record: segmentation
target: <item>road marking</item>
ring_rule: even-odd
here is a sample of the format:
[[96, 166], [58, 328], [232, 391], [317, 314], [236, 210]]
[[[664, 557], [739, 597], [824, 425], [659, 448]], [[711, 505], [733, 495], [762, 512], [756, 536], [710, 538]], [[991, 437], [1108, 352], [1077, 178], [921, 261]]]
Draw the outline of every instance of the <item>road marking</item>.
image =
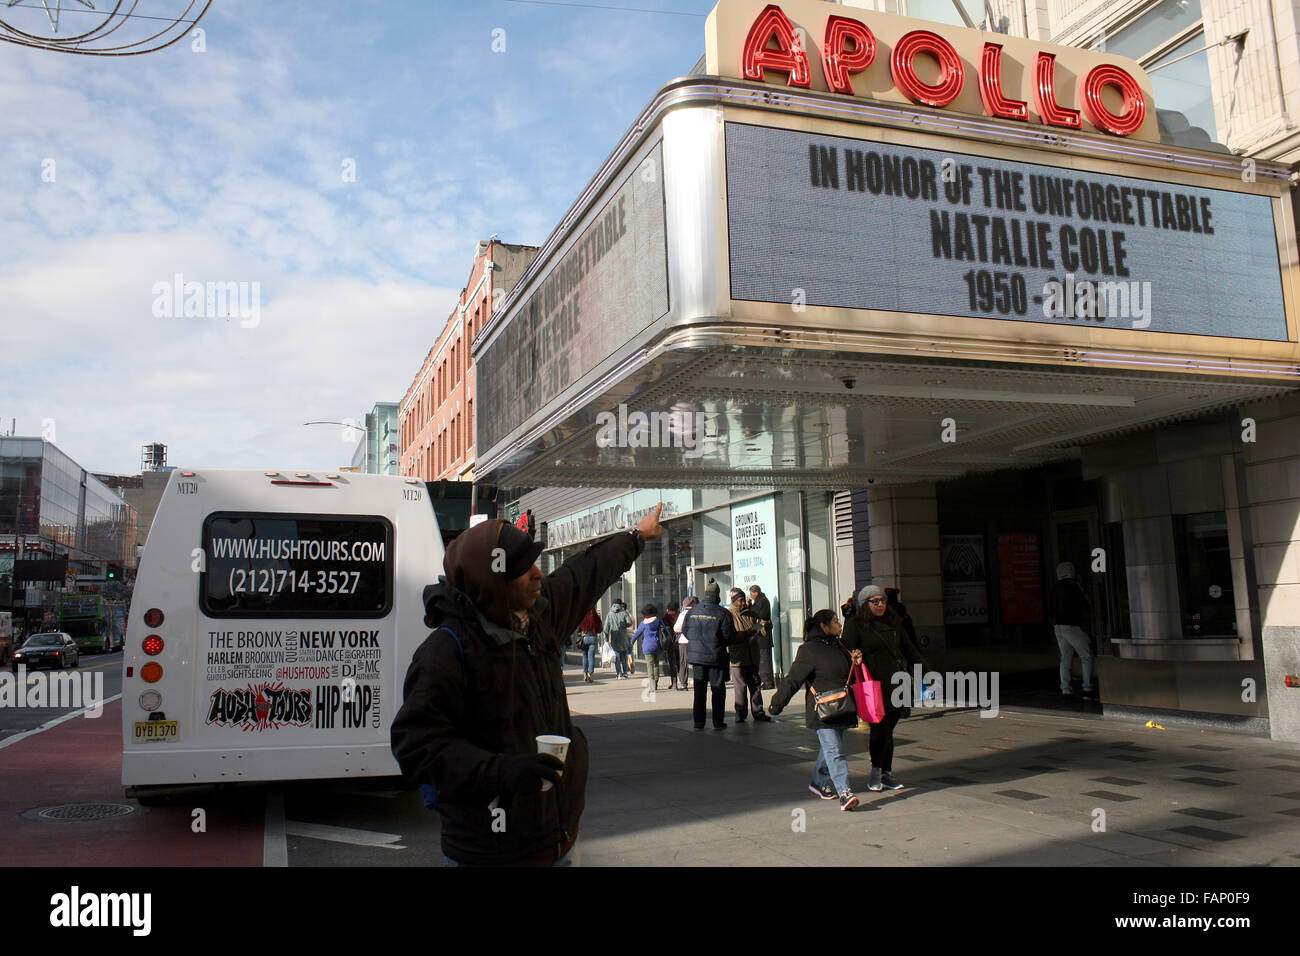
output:
[[33, 729], [0, 741], [0, 749], [3, 749], [24, 739], [49, 729], [83, 714], [90, 710], [99, 708], [120, 699], [122, 695], [119, 693], [102, 701], [91, 707], [85, 707], [54, 719]]
[[283, 792], [278, 788], [273, 788], [267, 791], [266, 800], [264, 830], [264, 848], [263, 867], [288, 867]]
[[401, 839], [401, 835], [373, 831], [294, 821], [285, 821], [286, 834], [354, 845], [398, 850], [407, 848], [395, 842]]

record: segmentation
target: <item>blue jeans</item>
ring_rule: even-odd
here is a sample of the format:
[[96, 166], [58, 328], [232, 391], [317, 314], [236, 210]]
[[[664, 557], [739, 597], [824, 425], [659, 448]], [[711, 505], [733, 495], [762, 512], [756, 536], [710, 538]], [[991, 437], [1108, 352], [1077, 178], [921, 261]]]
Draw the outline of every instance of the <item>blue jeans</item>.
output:
[[589, 674], [594, 673], [596, 661], [596, 656], [597, 646], [593, 644], [594, 645], [582, 647], [584, 673]]
[[615, 651], [615, 662], [616, 676], [628, 676], [630, 671], [630, 656], [629, 652], [619, 652]]
[[813, 783], [820, 788], [825, 786], [827, 782], [833, 782], [836, 792], [841, 793], [849, 789], [847, 757], [843, 754], [843, 744], [846, 728], [819, 728], [816, 732], [820, 745], [820, 751], [813, 772]]
[[1081, 627], [1070, 625], [1055, 625], [1055, 635], [1057, 639], [1060, 658], [1059, 674], [1061, 694], [1070, 694], [1072, 687], [1072, 671], [1073, 657], [1077, 654], [1081, 659], [1082, 667], [1083, 691], [1091, 691], [1092, 685], [1094, 658], [1090, 648], [1089, 636]]

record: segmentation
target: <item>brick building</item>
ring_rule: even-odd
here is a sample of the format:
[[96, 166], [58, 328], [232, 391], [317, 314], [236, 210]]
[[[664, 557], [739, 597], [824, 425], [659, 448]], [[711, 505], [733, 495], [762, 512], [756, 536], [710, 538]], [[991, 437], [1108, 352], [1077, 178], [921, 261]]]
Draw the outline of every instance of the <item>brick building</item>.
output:
[[470, 275], [456, 305], [399, 404], [400, 474], [431, 480], [472, 480], [475, 460], [474, 429], [475, 372], [469, 346], [492, 313], [494, 303], [500, 303], [529, 266], [538, 251], [536, 247], [508, 244], [492, 238], [478, 242]]

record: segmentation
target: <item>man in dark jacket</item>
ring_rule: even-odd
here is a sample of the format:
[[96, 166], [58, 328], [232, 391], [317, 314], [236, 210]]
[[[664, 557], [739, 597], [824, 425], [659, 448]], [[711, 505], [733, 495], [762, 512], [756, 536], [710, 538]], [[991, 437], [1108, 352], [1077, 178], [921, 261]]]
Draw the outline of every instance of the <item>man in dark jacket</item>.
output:
[[756, 722], [770, 722], [772, 718], [765, 714], [759, 676], [758, 655], [758, 639], [759, 625], [746, 605], [744, 590], [733, 588], [730, 593], [731, 604], [729, 608], [734, 631], [733, 642], [728, 648], [733, 687], [734, 701], [737, 723], [744, 722], [751, 707]]
[[752, 585], [749, 590], [750, 594], [750, 613], [759, 624], [759, 630], [755, 641], [758, 660], [758, 672], [762, 689], [774, 689], [772, 654], [772, 630], [771, 603], [759, 585]]
[[[588, 749], [584, 735], [570, 720], [560, 662], [564, 642], [599, 596], [629, 568], [646, 542], [662, 535], [658, 508], [633, 531], [618, 533], [593, 545], [545, 578], [535, 563], [542, 547], [506, 521], [490, 520], [469, 529], [449, 544], [444, 561], [445, 577], [425, 590], [426, 623], [435, 629], [416, 652], [404, 683], [404, 699], [391, 730], [392, 751], [408, 780], [437, 787], [443, 851], [449, 865], [550, 865], [567, 862], [577, 836], [588, 774]], [[563, 735], [571, 741], [565, 761], [537, 752], [537, 735]]]
[[729, 647], [734, 641], [734, 629], [730, 612], [720, 605], [720, 588], [716, 581], [710, 581], [700, 602], [693, 606], [683, 628], [683, 634], [688, 640], [688, 660], [692, 667], [695, 684], [693, 713], [695, 729], [703, 729], [705, 725], [706, 695], [712, 690], [712, 712], [713, 726], [717, 729], [725, 728], [725, 685], [729, 662]]

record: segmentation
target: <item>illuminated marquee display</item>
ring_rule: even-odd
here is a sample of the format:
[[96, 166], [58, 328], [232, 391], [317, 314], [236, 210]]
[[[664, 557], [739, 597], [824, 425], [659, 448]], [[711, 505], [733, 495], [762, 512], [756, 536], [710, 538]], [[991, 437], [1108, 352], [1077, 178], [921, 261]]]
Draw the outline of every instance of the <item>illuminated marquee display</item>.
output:
[[790, 304], [797, 293], [807, 305], [1041, 323], [1079, 327], [1287, 341], [1287, 329], [1272, 201], [1266, 196], [791, 130], [727, 123], [726, 160], [732, 299]]
[[[708, 71], [752, 81], [987, 115], [993, 118], [1158, 141], [1149, 81], [1137, 63], [1094, 51], [1041, 44], [1010, 36], [989, 41], [986, 33], [861, 10], [851, 17], [829, 12], [827, 3], [798, 0], [764, 5], [753, 0], [723, 0], [710, 16], [708, 28]], [[974, 64], [974, 75], [969, 75], [967, 63]]]

